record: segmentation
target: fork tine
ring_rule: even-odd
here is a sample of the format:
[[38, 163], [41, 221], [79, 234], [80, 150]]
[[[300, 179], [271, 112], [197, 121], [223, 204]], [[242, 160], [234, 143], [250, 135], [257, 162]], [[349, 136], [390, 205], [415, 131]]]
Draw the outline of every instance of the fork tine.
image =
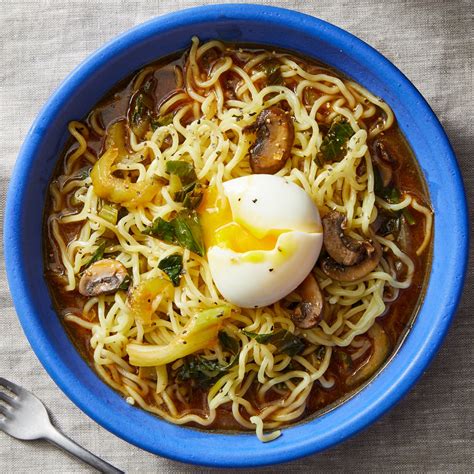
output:
[[0, 386], [2, 386], [6, 388], [16, 395], [20, 395], [23, 389], [17, 385], [4, 378], [0, 377]]
[[0, 414], [4, 416], [6, 419], [10, 419], [12, 416], [12, 415], [9, 409], [4, 405], [0, 404]]
[[16, 400], [5, 393], [0, 391], [0, 400], [4, 401], [5, 403], [14, 407], [17, 406]]

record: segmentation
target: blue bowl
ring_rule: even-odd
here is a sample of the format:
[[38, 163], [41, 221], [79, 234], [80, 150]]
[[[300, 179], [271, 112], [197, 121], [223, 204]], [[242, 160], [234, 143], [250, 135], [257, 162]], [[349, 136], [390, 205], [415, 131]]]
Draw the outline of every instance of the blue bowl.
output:
[[[93, 54], [68, 77], [43, 108], [27, 136], [16, 163], [9, 189], [5, 217], [4, 242], [7, 272], [11, 291], [22, 326], [34, 351], [52, 378], [73, 402], [102, 426], [124, 439], [148, 451], [180, 461], [211, 466], [244, 467], [284, 462], [325, 449], [366, 427], [396, 403], [419, 378], [436, 352], [448, 329], [460, 297], [467, 259], [468, 237], [467, 212], [462, 180], [454, 155], [444, 131], [428, 104], [406, 77], [378, 52], [352, 35], [319, 19], [283, 9], [253, 5], [215, 5], [186, 10], [156, 18], [120, 36]], [[297, 51], [333, 66], [381, 97], [392, 107], [402, 130], [415, 153], [426, 178], [435, 215], [434, 254], [429, 284], [423, 304], [412, 329], [398, 352], [376, 378], [357, 394], [336, 408], [313, 420], [284, 429], [282, 437], [263, 445], [253, 433], [224, 434], [201, 431], [168, 423], [140, 409], [128, 405], [123, 398], [102, 382], [81, 357], [69, 340], [53, 308], [43, 274], [42, 224], [44, 205], [48, 184], [67, 137], [67, 124], [71, 120], [83, 117], [116, 82], [155, 59], [188, 47], [193, 34], [204, 40], [214, 38], [230, 41], [268, 44]]]

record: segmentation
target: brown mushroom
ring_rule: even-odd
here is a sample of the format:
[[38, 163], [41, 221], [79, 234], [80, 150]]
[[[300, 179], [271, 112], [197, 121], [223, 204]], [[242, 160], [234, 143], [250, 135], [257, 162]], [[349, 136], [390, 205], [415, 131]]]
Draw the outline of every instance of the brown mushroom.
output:
[[396, 163], [389, 153], [385, 145], [381, 140], [378, 139], [374, 141], [372, 148], [373, 151], [372, 156], [373, 161], [379, 171], [382, 182], [384, 188], [388, 186], [391, 182], [393, 177], [393, 167]]
[[117, 260], [111, 259], [103, 259], [94, 263], [88, 268], [84, 272], [79, 282], [78, 290], [82, 295], [90, 297], [102, 294], [108, 294], [116, 292], [126, 281], [129, 276], [127, 270], [122, 263]]
[[322, 319], [324, 307], [324, 299], [319, 286], [314, 276], [310, 273], [295, 291], [301, 296], [302, 300], [295, 309], [291, 317], [296, 326], [302, 329], [309, 329], [315, 327]]
[[282, 169], [290, 155], [294, 140], [294, 127], [289, 113], [278, 107], [274, 106], [264, 110], [258, 115], [256, 123], [250, 129], [256, 130], [256, 141], [249, 150], [250, 156], [250, 165], [253, 173], [258, 174], [273, 174]]
[[372, 246], [370, 242], [365, 240], [361, 241], [356, 240], [348, 236], [344, 233], [347, 223], [346, 217], [337, 211], [333, 211], [323, 217], [322, 221], [324, 232], [323, 236], [325, 249], [332, 258], [338, 263], [342, 265], [349, 266], [357, 264], [365, 258], [371, 250]]
[[341, 281], [352, 281], [360, 279], [372, 271], [378, 264], [382, 255], [382, 250], [379, 244], [373, 235], [370, 239], [358, 241], [348, 236], [343, 232], [346, 224], [346, 219], [343, 215], [336, 211], [332, 211], [322, 219], [324, 231], [324, 245], [329, 256], [322, 259], [321, 268], [325, 274], [334, 279]]
[[321, 269], [326, 275], [335, 280], [346, 282], [351, 282], [362, 278], [376, 268], [382, 255], [382, 250], [380, 244], [375, 239], [371, 239], [368, 243], [367, 247], [368, 247], [367, 253], [364, 259], [355, 265], [347, 266], [340, 264], [330, 257], [323, 258], [321, 264]]

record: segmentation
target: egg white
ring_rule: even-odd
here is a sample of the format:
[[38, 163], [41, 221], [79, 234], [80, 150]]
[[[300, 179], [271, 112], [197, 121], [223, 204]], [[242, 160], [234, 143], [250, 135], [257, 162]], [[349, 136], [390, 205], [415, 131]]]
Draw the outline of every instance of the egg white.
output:
[[293, 291], [304, 279], [312, 269], [319, 255], [323, 241], [322, 234], [312, 234], [295, 231], [280, 234], [275, 249], [268, 251], [261, 250], [238, 253], [228, 249], [215, 246], [208, 250], [208, 260], [214, 281], [221, 294], [230, 302], [241, 307], [259, 307], [271, 304], [281, 299]]
[[270, 231], [280, 230], [285, 231], [278, 236], [275, 247], [271, 250], [251, 250], [241, 253], [215, 244], [208, 249], [207, 256], [212, 277], [219, 291], [227, 301], [241, 307], [259, 307], [271, 304], [283, 298], [297, 288], [314, 266], [320, 253], [323, 241], [322, 227], [318, 209], [305, 191], [297, 185], [281, 177], [270, 175], [252, 175], [234, 179], [224, 183], [224, 191], [230, 205], [234, 221], [244, 226], [256, 237], [262, 238]]
[[297, 185], [279, 176], [261, 174], [246, 176], [227, 181], [224, 185], [224, 190], [230, 204], [235, 221], [245, 225], [256, 237], [261, 238], [270, 229], [294, 230], [311, 233], [322, 233], [322, 226], [318, 209], [305, 191]]

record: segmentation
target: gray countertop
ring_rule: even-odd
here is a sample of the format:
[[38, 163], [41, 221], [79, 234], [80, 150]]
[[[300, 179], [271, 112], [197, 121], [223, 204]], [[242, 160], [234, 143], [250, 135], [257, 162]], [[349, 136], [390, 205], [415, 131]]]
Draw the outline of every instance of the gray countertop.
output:
[[[474, 303], [473, 274], [471, 266], [458, 313], [442, 348], [427, 372], [401, 403], [368, 429], [342, 444], [323, 453], [277, 467], [265, 468], [261, 472], [424, 472], [428, 471], [473, 472], [473, 357], [474, 325], [471, 309]], [[380, 1], [360, 0], [356, 3], [347, 0], [289, 1], [260, 2], [295, 9], [320, 17], [345, 29], [372, 45], [399, 67], [423, 94], [445, 127], [461, 166], [470, 203], [474, 194], [473, 140], [473, 10], [471, 1], [428, 0]], [[4, 1], [0, 9], [0, 43], [2, 64], [0, 72], [0, 216], [2, 223], [7, 184], [20, 146], [40, 107], [67, 74], [90, 53], [117, 34], [156, 15], [208, 2], [188, 0], [90, 1]], [[30, 348], [17, 320], [7, 286], [2, 247], [0, 256], [0, 374], [34, 391], [50, 408], [59, 427], [78, 442], [127, 472], [204, 472], [210, 470], [188, 466], [151, 455], [124, 442], [97, 425], [70, 402], [49, 378]], [[24, 443], [14, 440], [0, 432], [0, 472], [88, 472], [88, 468], [43, 442]]]

